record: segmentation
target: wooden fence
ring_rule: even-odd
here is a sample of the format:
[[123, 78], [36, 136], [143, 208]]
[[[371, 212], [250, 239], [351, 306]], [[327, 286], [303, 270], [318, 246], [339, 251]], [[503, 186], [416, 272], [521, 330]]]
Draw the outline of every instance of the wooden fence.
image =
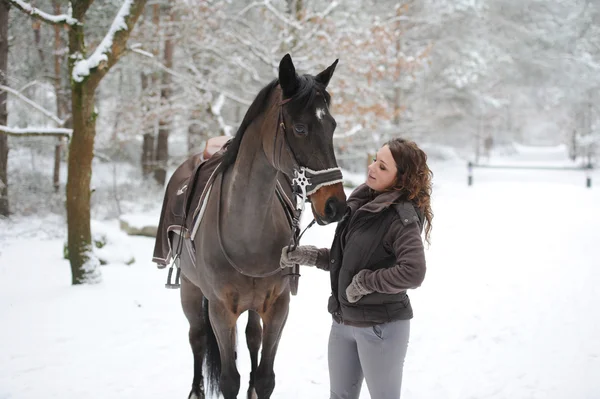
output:
[[592, 164], [577, 166], [557, 166], [513, 165], [488, 165], [476, 164], [472, 162], [468, 162], [467, 166], [468, 172], [468, 185], [472, 186], [474, 181], [473, 178], [473, 169], [477, 168], [490, 169], [522, 170], [555, 170], [559, 171], [576, 170], [585, 172], [585, 184], [587, 188], [591, 188], [592, 184], [592, 172], [594, 168]]

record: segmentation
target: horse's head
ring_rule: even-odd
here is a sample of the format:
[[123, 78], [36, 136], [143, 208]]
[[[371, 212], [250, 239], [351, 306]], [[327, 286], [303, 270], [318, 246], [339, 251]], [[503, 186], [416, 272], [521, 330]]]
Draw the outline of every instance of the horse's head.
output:
[[308, 188], [308, 198], [312, 205], [313, 214], [318, 223], [322, 225], [341, 220], [347, 207], [340, 173], [335, 157], [333, 145], [333, 134], [337, 124], [329, 110], [330, 96], [326, 89], [337, 64], [337, 59], [333, 64], [317, 75], [297, 75], [290, 55], [286, 54], [281, 61], [279, 67], [279, 83], [281, 90], [281, 102], [278, 113], [278, 125], [273, 147], [273, 159], [277, 168], [292, 178], [300, 171], [304, 170], [311, 184]]

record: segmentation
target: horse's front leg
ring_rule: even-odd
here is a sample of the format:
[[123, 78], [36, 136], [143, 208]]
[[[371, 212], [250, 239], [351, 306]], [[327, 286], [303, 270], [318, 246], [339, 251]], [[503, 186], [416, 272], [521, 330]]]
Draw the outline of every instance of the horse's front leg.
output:
[[256, 399], [256, 392], [254, 387], [256, 376], [256, 372], [258, 365], [258, 355], [262, 340], [262, 328], [260, 322], [260, 316], [254, 310], [248, 310], [248, 320], [246, 330], [246, 339], [251, 361], [251, 369], [249, 385], [247, 395], [247, 399]]
[[286, 290], [283, 294], [278, 297], [265, 311], [260, 313], [263, 321], [263, 347], [261, 355], [261, 361], [256, 373], [255, 382], [255, 388], [259, 399], [269, 399], [275, 386], [274, 361], [279, 341], [288, 315], [290, 298], [289, 291]]
[[219, 386], [224, 398], [225, 399], [236, 399], [240, 388], [240, 375], [236, 366], [236, 356], [235, 352], [236, 340], [236, 324], [239, 314], [235, 313], [231, 310], [231, 306], [217, 300], [211, 300], [209, 303], [209, 314], [211, 325], [218, 343], [221, 362], [221, 369]]

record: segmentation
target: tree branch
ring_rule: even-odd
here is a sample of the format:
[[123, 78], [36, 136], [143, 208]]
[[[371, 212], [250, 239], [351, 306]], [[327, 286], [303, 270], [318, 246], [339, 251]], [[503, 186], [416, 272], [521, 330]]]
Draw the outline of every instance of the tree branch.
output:
[[218, 91], [227, 98], [242, 105], [250, 106], [251, 102], [236, 95], [230, 92], [225, 91], [215, 85], [215, 84], [205, 80], [201, 82], [199, 81], [203, 74], [191, 63], [187, 64], [187, 68], [194, 73], [198, 80], [194, 80], [186, 75], [181, 74], [172, 69], [167, 67], [155, 58], [151, 53], [133, 47], [128, 50], [142, 56], [154, 60], [153, 65], [174, 77], [181, 84], [191, 86], [203, 92], [214, 91]]
[[14, 95], [21, 100], [35, 109], [39, 111], [49, 118], [56, 122], [59, 126], [63, 126], [65, 122], [59, 118], [54, 114], [28, 98], [21, 93], [7, 86], [0, 85], [0, 91], [5, 91]]
[[46, 13], [21, 0], [5, 0], [18, 9], [34, 18], [38, 19], [47, 23], [55, 25], [69, 25], [71, 26], [79, 24], [78, 20], [70, 16], [65, 14], [59, 15], [54, 15]]
[[101, 42], [89, 58], [77, 61], [73, 68], [73, 79], [77, 82], [82, 82], [88, 75], [93, 81], [93, 85], [97, 85], [110, 69], [127, 50], [126, 45], [127, 41], [134, 26], [143, 10], [147, 0], [125, 0], [121, 8], [115, 18], [108, 32]]
[[4, 133], [8, 135], [17, 136], [46, 136], [65, 137], [68, 139], [72, 136], [72, 129], [62, 128], [11, 128], [6, 126], [0, 125], [0, 133]]
[[[293, 27], [298, 30], [302, 30], [303, 29], [302, 25], [298, 22], [290, 19], [285, 16], [278, 11], [270, 2], [270, 0], [264, 0], [260, 2], [256, 1], [247, 6], [239, 12], [236, 16], [241, 17], [251, 9], [255, 7], [259, 7], [263, 6], [264, 7], [271, 12], [274, 16], [280, 20], [285, 24]], [[336, 2], [333, 3], [337, 6]]]

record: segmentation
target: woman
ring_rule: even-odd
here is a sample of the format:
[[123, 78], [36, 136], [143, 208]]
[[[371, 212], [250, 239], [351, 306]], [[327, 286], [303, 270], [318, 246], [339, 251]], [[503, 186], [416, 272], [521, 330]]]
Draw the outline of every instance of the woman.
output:
[[433, 215], [430, 204], [432, 174], [426, 163], [427, 156], [414, 142], [394, 138], [383, 146], [370, 166], [366, 183], [356, 188], [348, 200], [348, 209], [343, 220], [338, 224], [331, 249], [308, 246], [300, 246], [290, 253], [288, 247], [282, 248], [281, 267], [290, 267], [294, 264], [311, 265], [330, 272], [332, 292], [328, 307], [333, 319], [328, 348], [328, 357], [330, 380], [330, 399], [358, 399], [364, 378], [372, 399], [400, 399], [403, 366], [409, 338], [409, 324], [413, 314], [406, 290], [420, 287], [425, 275], [426, 265], [421, 234], [425, 226], [425, 236], [428, 243]]

